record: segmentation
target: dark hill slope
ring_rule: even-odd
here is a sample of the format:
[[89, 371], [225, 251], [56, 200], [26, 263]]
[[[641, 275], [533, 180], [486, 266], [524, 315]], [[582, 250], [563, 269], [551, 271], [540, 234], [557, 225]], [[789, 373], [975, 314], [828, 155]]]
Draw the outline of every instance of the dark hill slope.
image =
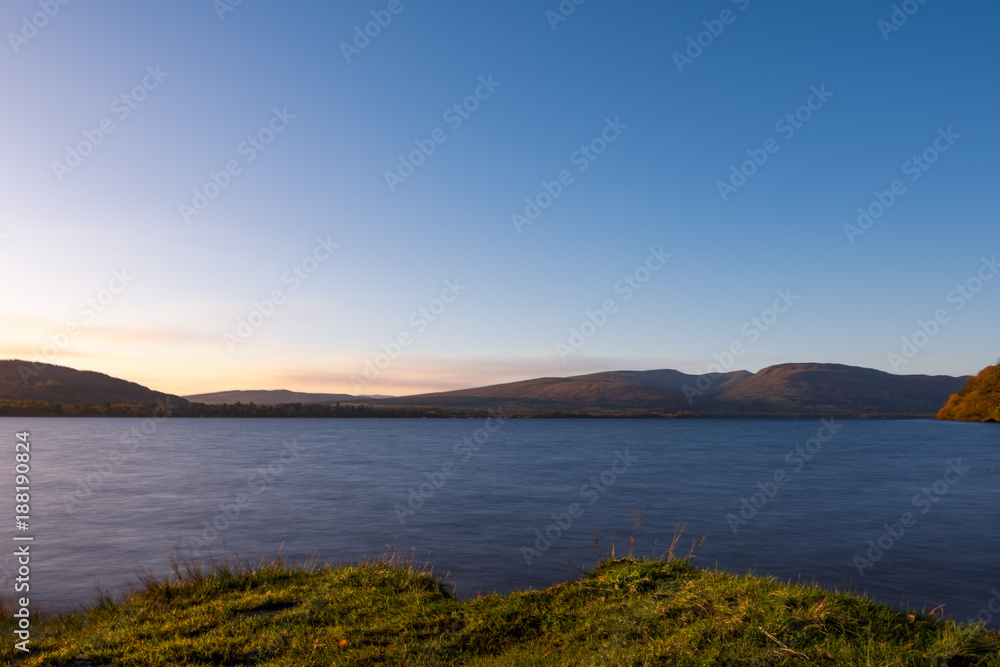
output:
[[152, 390], [139, 384], [115, 378], [102, 373], [77, 370], [61, 366], [16, 360], [0, 360], [0, 400], [21, 401], [42, 401], [52, 403], [79, 404], [150, 404], [169, 399], [173, 406], [187, 404], [185, 400], [179, 397]]
[[330, 404], [340, 402], [357, 402], [360, 397], [344, 394], [329, 394], [296, 392], [287, 390], [234, 390], [184, 396], [191, 401], [210, 405], [233, 404], [237, 403], [263, 405], [276, 405], [296, 403], [307, 404]]
[[894, 375], [877, 370], [836, 364], [799, 363], [772, 366], [755, 374], [741, 371], [709, 376], [688, 375], [675, 370], [617, 371], [562, 378], [544, 378], [477, 388], [380, 400], [379, 405], [494, 408], [501, 406], [515, 410], [551, 411], [650, 410], [673, 412], [786, 414], [791, 413], [818, 413], [852, 415], [934, 415], [950, 394], [959, 390], [967, 379], [948, 376]]
[[836, 364], [784, 364], [766, 368], [717, 394], [714, 399], [732, 409], [743, 407], [750, 411], [779, 411], [808, 409], [818, 412], [847, 411], [854, 413], [872, 413], [933, 414], [935, 404], [940, 408], [939, 396], [949, 395], [964, 384], [965, 379], [948, 376], [896, 375], [873, 369]]
[[[511, 409], [576, 411], [589, 410], [629, 410], [652, 409], [686, 410], [690, 407], [683, 390], [685, 385], [694, 386], [699, 376], [685, 374], [674, 370], [656, 370], [652, 371], [612, 371], [565, 378], [541, 378], [478, 388], [379, 400], [378, 405], [394, 405], [448, 407], [496, 407], [499, 403]], [[743, 372], [722, 374], [712, 386], [716, 390], [749, 373]]]

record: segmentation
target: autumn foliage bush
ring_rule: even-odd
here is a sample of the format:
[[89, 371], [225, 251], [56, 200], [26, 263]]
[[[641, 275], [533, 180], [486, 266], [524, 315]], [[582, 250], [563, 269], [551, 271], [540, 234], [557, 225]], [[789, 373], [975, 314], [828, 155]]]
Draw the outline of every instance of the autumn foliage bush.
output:
[[948, 402], [939, 412], [937, 418], [942, 419], [968, 421], [991, 421], [1000, 422], [1000, 363], [983, 369], [978, 375], [969, 379], [963, 389], [958, 393], [951, 396]]

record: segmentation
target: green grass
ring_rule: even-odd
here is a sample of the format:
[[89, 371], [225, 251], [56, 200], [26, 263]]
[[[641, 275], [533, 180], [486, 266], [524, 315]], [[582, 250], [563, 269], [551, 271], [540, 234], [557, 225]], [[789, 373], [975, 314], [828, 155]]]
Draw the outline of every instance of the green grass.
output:
[[169, 582], [146, 576], [143, 589], [117, 602], [105, 596], [93, 606], [70, 614], [33, 618], [30, 655], [14, 651], [10, 614], [0, 618], [4, 640], [0, 653], [6, 664], [65, 667], [189, 665], [589, 665], [915, 665], [1000, 665], [1000, 633], [944, 622], [926, 614], [899, 611], [861, 597], [826, 591], [816, 586], [784, 583], [770, 578], [697, 569], [685, 558], [632, 559], [605, 555], [585, 578], [546, 589], [459, 601], [427, 568], [396, 552], [378, 560], [352, 565], [292, 566], [280, 560], [268, 563], [216, 563], [208, 569], [178, 563]]

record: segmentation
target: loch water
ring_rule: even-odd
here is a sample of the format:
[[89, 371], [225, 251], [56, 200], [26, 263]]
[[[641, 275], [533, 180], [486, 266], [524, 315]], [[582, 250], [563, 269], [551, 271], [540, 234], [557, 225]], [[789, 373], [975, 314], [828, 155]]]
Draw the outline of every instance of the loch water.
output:
[[942, 605], [947, 616], [999, 626], [1000, 584], [1000, 426], [927, 420], [379, 419], [1, 419], [11, 461], [0, 480], [13, 506], [15, 432], [30, 432], [30, 529], [16, 530], [12, 512], [0, 536], [0, 575], [11, 594], [17, 573], [14, 536], [31, 536], [30, 598], [42, 610], [92, 603], [99, 588], [123, 593], [148, 569], [165, 576], [172, 556], [271, 558], [279, 550], [287, 559], [345, 561], [380, 556], [389, 544], [429, 562], [464, 598], [485, 592], [544, 587], [577, 577], [596, 562], [594, 540], [621, 556], [640, 517], [634, 554], [662, 553], [679, 524], [686, 527], [679, 551], [704, 537], [693, 562], [697, 565], [805, 581], [865, 593], [888, 604], [930, 609]]

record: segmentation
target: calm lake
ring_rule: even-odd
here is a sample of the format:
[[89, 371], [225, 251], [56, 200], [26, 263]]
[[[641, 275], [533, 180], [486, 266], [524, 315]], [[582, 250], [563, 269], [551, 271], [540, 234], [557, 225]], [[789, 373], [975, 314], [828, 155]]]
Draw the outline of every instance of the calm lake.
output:
[[15, 531], [13, 511], [4, 523], [0, 567], [10, 593], [17, 573], [14, 536], [32, 535], [30, 597], [42, 610], [94, 601], [98, 586], [122, 593], [143, 569], [166, 574], [172, 550], [204, 558], [229, 553], [272, 557], [285, 538], [282, 555], [292, 559], [350, 560], [379, 556], [389, 543], [427, 559], [466, 597], [483, 592], [543, 587], [574, 578], [595, 563], [594, 530], [603, 547], [625, 552], [634, 517], [645, 513], [635, 554], [664, 551], [678, 523], [687, 524], [683, 548], [705, 536], [694, 562], [698, 566], [816, 581], [825, 586], [865, 591], [885, 603], [930, 608], [943, 605], [947, 615], [963, 620], [977, 617], [1000, 627], [1000, 583], [1000, 426], [932, 421], [804, 420], [227, 420], [1, 419], [9, 464], [0, 476], [9, 507], [13, 506], [15, 432], [31, 432], [30, 531]]

